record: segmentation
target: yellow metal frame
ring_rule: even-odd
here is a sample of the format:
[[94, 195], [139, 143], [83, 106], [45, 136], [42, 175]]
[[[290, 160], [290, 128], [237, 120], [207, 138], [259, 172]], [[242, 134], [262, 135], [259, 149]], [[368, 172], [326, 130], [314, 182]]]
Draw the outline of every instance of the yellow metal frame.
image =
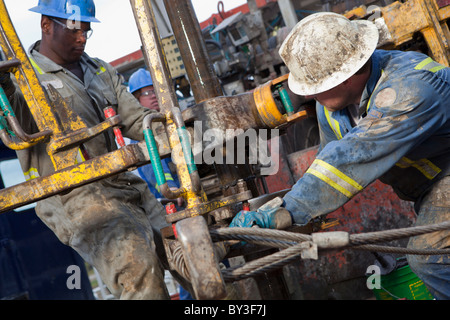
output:
[[[19, 60], [20, 65], [9, 71], [13, 72], [42, 137], [31, 142], [24, 141], [2, 134], [2, 139], [8, 140], [6, 145], [16, 150], [29, 148], [38, 143], [46, 143], [48, 153], [53, 163], [55, 172], [50, 175], [33, 179], [24, 183], [0, 190], [0, 212], [4, 212], [50, 196], [124, 171], [139, 164], [148, 163], [149, 158], [145, 148], [139, 144], [128, 146], [107, 154], [79, 164], [77, 160], [80, 144], [96, 136], [120, 123], [120, 116], [114, 116], [91, 128], [87, 127], [80, 117], [72, 111], [70, 107], [54, 88], [49, 85], [49, 93], [52, 97], [53, 102], [48, 99], [32, 65], [17, 35], [6, 8], [4, 1], [0, 0], [0, 44], [8, 62]], [[161, 146], [160, 154], [167, 154], [167, 146]]]
[[[439, 8], [436, 0], [410, 0], [403, 3], [395, 2], [390, 5], [380, 9], [381, 17], [384, 21], [389, 33], [390, 38], [389, 43], [385, 45], [388, 48], [395, 48], [414, 40], [415, 35], [419, 33], [423, 35], [425, 41], [429, 49], [429, 53], [434, 60], [446, 66], [450, 66], [450, 33], [447, 21], [450, 16], [450, 6]], [[378, 14], [376, 13], [368, 13], [365, 7], [360, 7], [343, 14], [349, 18], [361, 18]]]

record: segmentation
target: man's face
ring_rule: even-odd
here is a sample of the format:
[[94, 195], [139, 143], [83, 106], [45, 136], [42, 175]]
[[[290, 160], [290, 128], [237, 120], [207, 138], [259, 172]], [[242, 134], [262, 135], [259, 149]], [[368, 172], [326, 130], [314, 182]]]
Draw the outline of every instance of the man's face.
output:
[[324, 92], [314, 95], [308, 96], [305, 97], [308, 98], [314, 99], [322, 105], [329, 111], [334, 112], [343, 109], [354, 102], [355, 98], [352, 93], [352, 89], [350, 91], [345, 82], [336, 87]]
[[[70, 20], [69, 25], [72, 29], [67, 28], [67, 19], [51, 18], [51, 22], [53, 23], [53, 33], [51, 42], [53, 51], [57, 54], [62, 61], [67, 64], [76, 62], [80, 60], [82, 55], [84, 52], [87, 39], [86, 38], [86, 31], [90, 30], [90, 23], [83, 22], [79, 22], [72, 24], [78, 27], [74, 29]], [[59, 21], [57, 23], [53, 20]], [[65, 26], [61, 25], [60, 23], [64, 24]]]
[[140, 91], [138, 99], [142, 106], [143, 106], [150, 109], [158, 111], [160, 110], [153, 86], [146, 86], [148, 87], [141, 88]]

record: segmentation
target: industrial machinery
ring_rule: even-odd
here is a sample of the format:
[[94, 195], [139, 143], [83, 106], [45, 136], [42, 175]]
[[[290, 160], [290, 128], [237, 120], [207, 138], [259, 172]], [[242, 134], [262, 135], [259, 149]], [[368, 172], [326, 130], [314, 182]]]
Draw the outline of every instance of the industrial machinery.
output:
[[[1, 46], [8, 60], [0, 65], [0, 69], [13, 72], [41, 132], [31, 136], [23, 132], [7, 102], [2, 105], [0, 134], [4, 144], [15, 151], [44, 142], [55, 167], [55, 173], [0, 190], [0, 212], [4, 212], [77, 187], [151, 162], [156, 172], [160, 171], [160, 159], [170, 155], [174, 160], [181, 185], [176, 191], [168, 189], [163, 174], [157, 179], [162, 193], [167, 199], [185, 198], [185, 210], [170, 213], [165, 220], [176, 227], [162, 230], [166, 252], [171, 267], [191, 281], [196, 299], [222, 299], [230, 292], [226, 282], [234, 282], [221, 267], [220, 261], [225, 259], [249, 262], [274, 253], [273, 249], [258, 247], [234, 249], [227, 241], [214, 241], [211, 231], [223, 229], [243, 206], [249, 204], [252, 210], [271, 199], [284, 194], [306, 170], [318, 149], [304, 143], [301, 150], [289, 148], [288, 141], [294, 138], [289, 130], [295, 123], [314, 119], [314, 115], [308, 107], [308, 101], [298, 100], [286, 93], [287, 71], [274, 54], [279, 41], [270, 40], [256, 1], [247, 1], [252, 15], [234, 14], [209, 30], [207, 42], [197, 20], [190, 0], [163, 0], [195, 101], [191, 107], [181, 110], [157, 26], [152, 0], [130, 0], [141, 38], [145, 61], [150, 70], [161, 111], [146, 118], [143, 129], [146, 141], [122, 147], [110, 153], [79, 163], [74, 160], [81, 143], [120, 124], [120, 115], [113, 116], [89, 129], [50, 86], [53, 103], [47, 99], [9, 19], [4, 3], [0, 0]], [[299, 298], [363, 298], [370, 295], [363, 280], [366, 266], [372, 262], [370, 254], [339, 251], [327, 253], [313, 260], [290, 259], [291, 264], [283, 269], [257, 275], [255, 296], [243, 288], [240, 292], [242, 298], [284, 299]], [[381, 46], [404, 49], [413, 48], [412, 44], [424, 41], [423, 49], [439, 62], [448, 65], [448, 7], [436, 0], [414, 0], [403, 3], [397, 2], [374, 12], [362, 7], [347, 13], [348, 17], [373, 18], [383, 33]], [[389, 188], [376, 181], [344, 206], [323, 220], [312, 222], [306, 229], [290, 231], [309, 233], [324, 229], [363, 232], [408, 226], [415, 220], [411, 205], [398, 199]], [[245, 140], [248, 131], [255, 132], [261, 143], [258, 152], [270, 150], [270, 161], [252, 161], [251, 152], [253, 145]], [[299, 17], [285, 8], [296, 9], [293, 1], [278, 1], [285, 25], [281, 24], [280, 30]], [[247, 154], [242, 162], [236, 161], [239, 155], [234, 152], [240, 140]], [[211, 131], [223, 133], [221, 140], [213, 142], [205, 138]], [[154, 122], [162, 123], [161, 131], [151, 130]], [[416, 22], [410, 24], [411, 12], [420, 16]], [[327, 3], [326, 9], [341, 12]], [[276, 1], [269, 1], [269, 6], [277, 6]], [[305, 129], [303, 139], [311, 135]], [[277, 170], [268, 170], [274, 162]], [[218, 51], [220, 56], [211, 58]]]

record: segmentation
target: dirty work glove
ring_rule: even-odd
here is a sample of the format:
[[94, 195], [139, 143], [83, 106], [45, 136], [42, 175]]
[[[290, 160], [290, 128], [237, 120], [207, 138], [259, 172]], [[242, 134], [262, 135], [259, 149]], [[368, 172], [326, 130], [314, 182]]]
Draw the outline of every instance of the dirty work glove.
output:
[[262, 228], [279, 229], [284, 229], [292, 225], [292, 218], [289, 212], [285, 208], [281, 207], [283, 200], [278, 197], [268, 202], [255, 211], [247, 211], [241, 210], [233, 219], [229, 227], [250, 227], [257, 226]]

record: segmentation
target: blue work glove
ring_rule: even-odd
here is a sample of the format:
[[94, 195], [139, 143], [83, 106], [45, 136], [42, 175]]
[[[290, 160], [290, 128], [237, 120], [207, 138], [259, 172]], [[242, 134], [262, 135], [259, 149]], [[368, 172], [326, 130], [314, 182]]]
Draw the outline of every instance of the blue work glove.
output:
[[278, 197], [268, 202], [255, 211], [247, 211], [241, 210], [233, 219], [229, 226], [230, 227], [252, 227], [256, 225], [261, 228], [280, 229], [284, 229], [292, 225], [292, 218], [289, 212], [285, 208], [281, 207], [283, 200]]

